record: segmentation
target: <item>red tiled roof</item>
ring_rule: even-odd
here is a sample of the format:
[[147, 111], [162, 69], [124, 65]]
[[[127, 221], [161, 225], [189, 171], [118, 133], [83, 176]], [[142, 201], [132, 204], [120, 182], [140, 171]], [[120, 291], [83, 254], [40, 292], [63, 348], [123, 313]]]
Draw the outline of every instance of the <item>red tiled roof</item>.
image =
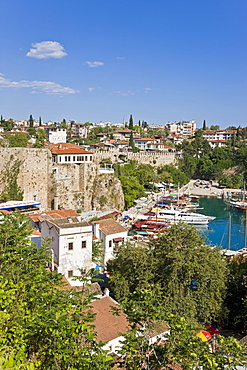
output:
[[[96, 314], [95, 321], [92, 323], [95, 325], [95, 329], [97, 334], [97, 341], [108, 342], [113, 339], [118, 337], [121, 335], [118, 333], [126, 333], [128, 327], [128, 323], [127, 316], [121, 311], [119, 306], [108, 296], [107, 296], [97, 300], [96, 300], [91, 303], [92, 307], [92, 311]], [[112, 311], [112, 307], [113, 307], [119, 310], [119, 315], [114, 315]]]
[[0, 210], [1, 213], [7, 214], [11, 214], [11, 212], [6, 210]]
[[117, 144], [123, 145], [127, 145], [130, 143], [126, 141], [114, 141], [114, 145], [119, 145]]
[[215, 143], [213, 142], [217, 143], [218, 142], [227, 143], [227, 140], [207, 140], [210, 142]]
[[52, 150], [52, 154], [93, 154], [93, 153], [82, 149], [76, 148], [67, 148], [63, 149], [54, 149]]
[[42, 216], [46, 215], [50, 216], [53, 219], [69, 217], [77, 217], [81, 215], [76, 212], [76, 211], [70, 209], [66, 210], [58, 210], [48, 211], [42, 214], [31, 214], [30, 213], [29, 218], [31, 218], [33, 222], [38, 222], [40, 221], [40, 217], [44, 217]]
[[155, 141], [155, 139], [149, 138], [138, 138], [134, 140], [138, 141]]
[[117, 222], [110, 218], [109, 219], [105, 219], [98, 221], [94, 222], [100, 225], [100, 230], [106, 235], [115, 234], [127, 231], [127, 229], [125, 228]]

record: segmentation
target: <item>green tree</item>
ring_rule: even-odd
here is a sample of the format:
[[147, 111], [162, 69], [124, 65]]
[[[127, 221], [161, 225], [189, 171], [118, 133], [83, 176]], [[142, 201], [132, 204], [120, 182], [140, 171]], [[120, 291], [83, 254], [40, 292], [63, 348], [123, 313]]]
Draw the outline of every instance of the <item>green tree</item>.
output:
[[132, 114], [131, 116], [130, 114], [129, 123], [129, 129], [133, 130], [134, 125], [133, 120]]
[[135, 147], [133, 137], [133, 131], [131, 131], [130, 136], [129, 145], [133, 150], [134, 152]]
[[[167, 182], [171, 182], [175, 184], [176, 185], [180, 184], [181, 186], [187, 183], [188, 183], [189, 179], [184, 172], [174, 166], [170, 165], [166, 165], [162, 167], [159, 167], [157, 171], [158, 173], [158, 175], [162, 181]], [[168, 178], [172, 180], [173, 181], [169, 181]], [[169, 176], [166, 175], [169, 174]], [[164, 174], [165, 176], [162, 175]]]
[[[143, 312], [148, 316], [148, 312], [152, 312], [152, 318], [156, 314], [152, 311], [159, 310], [155, 313], [160, 315], [161, 309], [165, 315], [174, 314], [206, 322], [210, 322], [218, 318], [221, 312], [226, 286], [226, 263], [219, 248], [213, 249], [205, 245], [203, 238], [195, 228], [184, 224], [179, 224], [171, 227], [147, 248], [134, 249], [129, 247], [121, 248], [115, 260], [109, 262], [109, 270], [114, 275], [112, 279], [118, 300], [123, 304], [129, 315], [133, 315], [133, 306], [135, 315], [142, 318]], [[149, 300], [145, 300], [145, 296], [151, 296], [151, 307]], [[142, 303], [137, 305], [137, 301]], [[149, 263], [149, 267], [145, 266]]]
[[29, 121], [29, 126], [30, 128], [34, 126], [34, 121], [32, 115], [30, 115], [29, 119], [28, 123]]
[[139, 184], [135, 177], [120, 176], [119, 179], [120, 179], [123, 190], [125, 201], [125, 207], [129, 207], [133, 205], [135, 200], [145, 195], [144, 189], [143, 185]]
[[210, 128], [210, 130], [215, 131], [219, 130], [220, 128], [220, 126], [218, 125], [211, 125]]
[[207, 130], [206, 121], [205, 119], [203, 122], [203, 126], [202, 130], [204, 131]]
[[42, 126], [42, 120], [40, 115], [39, 120], [39, 126]]
[[34, 146], [38, 148], [43, 147], [44, 145], [45, 140], [47, 139], [46, 132], [43, 128], [37, 128], [36, 131], [36, 141]]
[[26, 133], [22, 132], [18, 132], [14, 134], [6, 134], [6, 139], [8, 140], [10, 148], [11, 147], [26, 147], [28, 142], [28, 138]]
[[[62, 275], [50, 271], [45, 267], [50, 260], [47, 250], [47, 242], [38, 250], [30, 241], [29, 236], [31, 232], [29, 228], [28, 223], [22, 215], [4, 215], [1, 221], [0, 244], [0, 300], [1, 310], [4, 314], [0, 316], [0, 360], [10, 364], [12, 358], [17, 363], [16, 370], [19, 365], [32, 363], [38, 369], [43, 370], [74, 369], [108, 369], [111, 358], [105, 355], [96, 342], [92, 325], [93, 317], [89, 310], [90, 295], [74, 290], [69, 291], [63, 290]], [[12, 362], [10, 367], [16, 365]]]
[[7, 200], [23, 200], [23, 194], [24, 192], [18, 184], [18, 174], [19, 176], [21, 166], [23, 162], [22, 161], [17, 159], [15, 160], [14, 161], [12, 157], [5, 165], [2, 171], [0, 182], [3, 188], [1, 195], [0, 193], [0, 198], [6, 201]]
[[30, 127], [27, 129], [27, 133], [28, 132], [30, 136], [36, 136], [36, 129], [34, 127]]
[[203, 342], [196, 334], [202, 327], [176, 315], [170, 315], [165, 321], [170, 327], [169, 333], [166, 337], [165, 341], [149, 344], [147, 339], [150, 335], [150, 332], [155, 332], [156, 329], [165, 326], [161, 315], [160, 320], [141, 328], [134, 325], [125, 336], [126, 339], [121, 350], [122, 358], [120, 369], [132, 370], [143, 369], [150, 369], [154, 370], [167, 369], [173, 369], [180, 365], [182, 369], [187, 370], [195, 369], [196, 370], [220, 370], [226, 367], [228, 369], [236, 369], [236, 365], [244, 365], [245, 353], [243, 346], [234, 338], [230, 337], [226, 338], [222, 336], [218, 335], [214, 338], [214, 343], [213, 347], [207, 342]]
[[227, 326], [231, 328], [237, 328], [243, 331], [247, 331], [247, 262], [242, 256], [239, 257], [228, 261], [228, 266], [229, 272], [227, 286], [227, 294], [225, 302], [228, 314], [227, 319]]

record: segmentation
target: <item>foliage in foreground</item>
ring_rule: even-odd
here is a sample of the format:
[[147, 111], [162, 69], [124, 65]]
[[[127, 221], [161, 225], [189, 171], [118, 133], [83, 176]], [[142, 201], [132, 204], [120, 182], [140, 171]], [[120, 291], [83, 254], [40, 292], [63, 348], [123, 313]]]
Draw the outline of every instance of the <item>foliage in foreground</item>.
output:
[[163, 314], [177, 314], [189, 318], [194, 318], [203, 322], [210, 322], [217, 319], [221, 313], [222, 305], [226, 290], [226, 280], [227, 276], [226, 263], [219, 249], [206, 246], [202, 237], [194, 227], [182, 224], [178, 224], [171, 227], [154, 242], [150, 244], [148, 248], [125, 246], [121, 248], [115, 260], [110, 261], [108, 268], [113, 275], [111, 282], [117, 298], [123, 305], [131, 317], [133, 313], [142, 321], [147, 317], [154, 317]]
[[[50, 271], [44, 267], [50, 261], [47, 252], [48, 241], [45, 241], [42, 247], [38, 249], [30, 243], [28, 223], [22, 215], [5, 215], [1, 220], [0, 231], [0, 369], [10, 370], [32, 370], [36, 369], [45, 370], [109, 370], [113, 362], [112, 357], [106, 355], [96, 341], [94, 330], [92, 326], [93, 318], [89, 309], [92, 296], [87, 292], [70, 291], [64, 290], [61, 275]], [[172, 315], [164, 315], [160, 305], [155, 306], [155, 296], [152, 289], [137, 289], [137, 294], [133, 294], [137, 301], [132, 300], [133, 315], [129, 317], [133, 324], [132, 329], [127, 335], [121, 352], [124, 357], [120, 366], [124, 366], [125, 370], [129, 369], [138, 370], [142, 368], [153, 370], [167, 367], [172, 361], [181, 364], [183, 369], [199, 369], [199, 365], [206, 369], [218, 369], [226, 364], [234, 365], [240, 362], [243, 355], [242, 347], [233, 339], [218, 338], [217, 352], [211, 353], [207, 345], [197, 338], [195, 334], [199, 327], [180, 317]], [[167, 341], [161, 347], [156, 344], [150, 346], [144, 336], [139, 335], [140, 331], [135, 322], [145, 319], [148, 324], [156, 318], [168, 322], [171, 328]], [[188, 243], [187, 232], [181, 234], [180, 242]], [[148, 264], [149, 253], [144, 261]]]
[[30, 243], [28, 223], [21, 215], [5, 215], [0, 227], [0, 304], [1, 308], [0, 319], [0, 363], [2, 369], [23, 369], [30, 370], [34, 368], [45, 370], [71, 369], [107, 369], [110, 358], [102, 351], [96, 342], [94, 331], [92, 325], [93, 318], [88, 309], [91, 296], [82, 296], [82, 292], [70, 291], [63, 290], [62, 276], [45, 268], [45, 264], [50, 261], [45, 244], [39, 249]]
[[235, 338], [231, 337], [226, 338], [220, 335], [215, 335], [211, 342], [204, 342], [195, 334], [202, 328], [198, 324], [194, 324], [183, 318], [175, 315], [171, 315], [165, 318], [170, 327], [169, 333], [165, 334], [165, 341], [161, 337], [157, 342], [153, 344], [147, 341], [147, 332], [145, 329], [140, 331], [139, 327], [133, 325], [131, 329], [125, 336], [125, 340], [121, 352], [123, 359], [120, 363], [118, 368], [127, 370], [150, 369], [148, 370], [172, 369], [175, 364], [181, 366], [180, 370], [222, 370], [226, 365], [228, 370], [232, 369], [236, 369], [236, 366], [242, 364], [246, 357], [246, 353], [243, 347]]

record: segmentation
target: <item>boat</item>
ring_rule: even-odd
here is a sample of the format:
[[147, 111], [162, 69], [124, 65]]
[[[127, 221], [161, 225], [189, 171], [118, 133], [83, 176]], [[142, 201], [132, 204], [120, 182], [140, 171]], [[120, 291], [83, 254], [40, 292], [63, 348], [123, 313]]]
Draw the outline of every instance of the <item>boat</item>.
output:
[[158, 218], [167, 220], [168, 222], [172, 224], [176, 224], [180, 222], [183, 222], [188, 224], [201, 225], [205, 225], [209, 223], [211, 221], [215, 219], [216, 218], [212, 216], [208, 216], [198, 213], [191, 212], [184, 210], [178, 209], [174, 209], [172, 207], [168, 209], [164, 209], [157, 211], [156, 216]]
[[228, 198], [230, 199], [225, 200], [225, 203], [237, 209], [242, 210], [247, 210], [247, 201], [245, 200], [239, 201], [241, 200], [236, 200], [232, 198]]

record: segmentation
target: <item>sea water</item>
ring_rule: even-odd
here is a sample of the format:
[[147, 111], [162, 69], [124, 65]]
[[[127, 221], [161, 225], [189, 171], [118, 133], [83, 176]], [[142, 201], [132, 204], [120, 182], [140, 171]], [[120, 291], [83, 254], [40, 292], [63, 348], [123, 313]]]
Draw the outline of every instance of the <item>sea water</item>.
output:
[[217, 217], [207, 225], [209, 226], [201, 227], [196, 227], [205, 235], [207, 243], [213, 246], [217, 245], [225, 249], [229, 249], [230, 244], [230, 249], [235, 251], [247, 246], [246, 212], [235, 209], [225, 204], [224, 200], [219, 198], [211, 197], [203, 197], [199, 199], [200, 208], [197, 212], [202, 214]]

